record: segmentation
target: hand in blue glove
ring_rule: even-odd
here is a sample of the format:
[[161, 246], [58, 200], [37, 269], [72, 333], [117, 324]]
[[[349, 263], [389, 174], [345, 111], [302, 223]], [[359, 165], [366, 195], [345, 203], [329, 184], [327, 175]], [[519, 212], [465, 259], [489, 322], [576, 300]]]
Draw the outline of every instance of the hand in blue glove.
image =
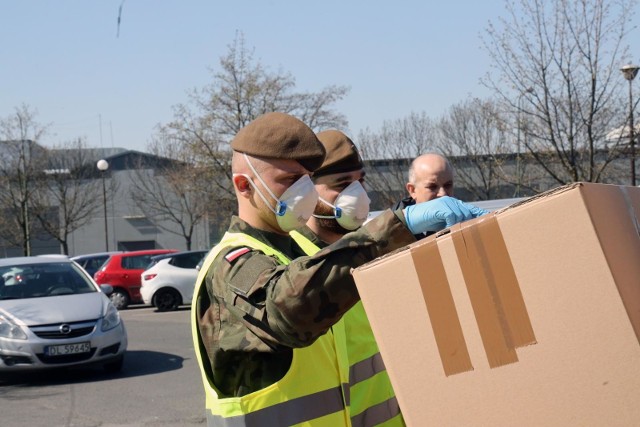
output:
[[488, 211], [448, 196], [444, 196], [439, 198], [425, 202], [409, 206], [404, 209], [404, 213], [407, 225], [412, 234], [418, 234], [431, 231], [438, 231], [451, 226], [457, 223], [477, 217], [488, 213]]

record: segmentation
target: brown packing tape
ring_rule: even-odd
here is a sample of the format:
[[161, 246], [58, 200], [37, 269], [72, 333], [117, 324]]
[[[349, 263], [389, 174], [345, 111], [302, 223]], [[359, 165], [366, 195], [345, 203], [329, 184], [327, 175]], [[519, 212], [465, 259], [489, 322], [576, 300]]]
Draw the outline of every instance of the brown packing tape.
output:
[[440, 253], [435, 240], [411, 248], [411, 254], [430, 318], [431, 324], [444, 371], [446, 376], [468, 371], [473, 369], [453, 298]]
[[493, 368], [518, 361], [515, 349], [525, 345], [534, 344], [536, 340], [513, 266], [495, 214], [477, 223], [472, 227], [462, 227], [451, 235], [481, 336], [489, 364]]
[[495, 216], [473, 228], [471, 232], [476, 247], [483, 251], [480, 258], [485, 276], [489, 279], [487, 283], [491, 288], [493, 293], [497, 294], [496, 305], [496, 310], [504, 314], [506, 318], [505, 335], [510, 338], [511, 345], [516, 348], [536, 343], [535, 336], [512, 262], [498, 223]]
[[517, 355], [514, 348], [507, 339], [504, 329], [504, 321], [494, 304], [494, 297], [480, 266], [477, 253], [466, 240], [463, 232], [452, 233], [452, 237], [471, 303], [489, 364], [492, 368], [510, 363], [514, 363], [518, 361]]

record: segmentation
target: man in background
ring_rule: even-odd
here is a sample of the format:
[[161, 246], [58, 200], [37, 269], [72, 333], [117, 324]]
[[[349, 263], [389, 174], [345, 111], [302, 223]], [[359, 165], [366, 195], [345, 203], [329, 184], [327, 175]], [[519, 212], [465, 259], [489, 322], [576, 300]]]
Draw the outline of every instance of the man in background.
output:
[[431, 153], [419, 156], [413, 160], [409, 170], [406, 186], [410, 198], [414, 202], [409, 204], [420, 203], [444, 196], [453, 196], [454, 184], [453, 169], [447, 159], [439, 154]]
[[[394, 206], [393, 210], [402, 209], [420, 203], [436, 199], [445, 196], [453, 196], [454, 188], [454, 175], [452, 166], [446, 158], [438, 154], [432, 153], [428, 153], [419, 156], [412, 161], [408, 174], [408, 181], [405, 186], [409, 196], [401, 200]], [[431, 233], [425, 233], [414, 236], [419, 239]]]

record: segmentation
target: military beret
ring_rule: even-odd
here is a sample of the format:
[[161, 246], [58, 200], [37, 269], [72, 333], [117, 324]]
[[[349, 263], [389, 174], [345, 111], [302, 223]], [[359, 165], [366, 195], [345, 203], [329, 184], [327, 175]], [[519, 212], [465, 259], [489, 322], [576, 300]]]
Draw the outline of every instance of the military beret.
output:
[[362, 169], [364, 166], [363, 162], [355, 145], [350, 138], [343, 133], [337, 130], [327, 130], [316, 134], [326, 151], [326, 156], [321, 166], [315, 170], [313, 177], [317, 177], [332, 174], [352, 171]]
[[259, 116], [239, 131], [231, 142], [231, 148], [235, 151], [258, 157], [296, 160], [310, 171], [315, 171], [323, 162], [325, 155], [325, 150], [313, 131], [300, 120], [288, 114], [277, 112], [271, 112]]

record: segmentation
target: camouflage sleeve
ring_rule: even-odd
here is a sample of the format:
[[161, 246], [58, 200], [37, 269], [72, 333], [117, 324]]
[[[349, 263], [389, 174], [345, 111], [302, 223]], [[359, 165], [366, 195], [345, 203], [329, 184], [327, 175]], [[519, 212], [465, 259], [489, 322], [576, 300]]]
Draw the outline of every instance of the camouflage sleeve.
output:
[[341, 316], [360, 299], [350, 270], [416, 240], [404, 225], [400, 214], [388, 210], [362, 227], [323, 249], [314, 256], [297, 258], [287, 266], [280, 265], [272, 258], [255, 251], [248, 252], [230, 263], [220, 260], [214, 264], [216, 271], [209, 280], [212, 297], [219, 301], [221, 308], [221, 322], [227, 330], [223, 333], [235, 336], [233, 342], [225, 342], [224, 337], [220, 337], [219, 345], [251, 347], [264, 351], [276, 351], [283, 348], [308, 346], [339, 320]]

